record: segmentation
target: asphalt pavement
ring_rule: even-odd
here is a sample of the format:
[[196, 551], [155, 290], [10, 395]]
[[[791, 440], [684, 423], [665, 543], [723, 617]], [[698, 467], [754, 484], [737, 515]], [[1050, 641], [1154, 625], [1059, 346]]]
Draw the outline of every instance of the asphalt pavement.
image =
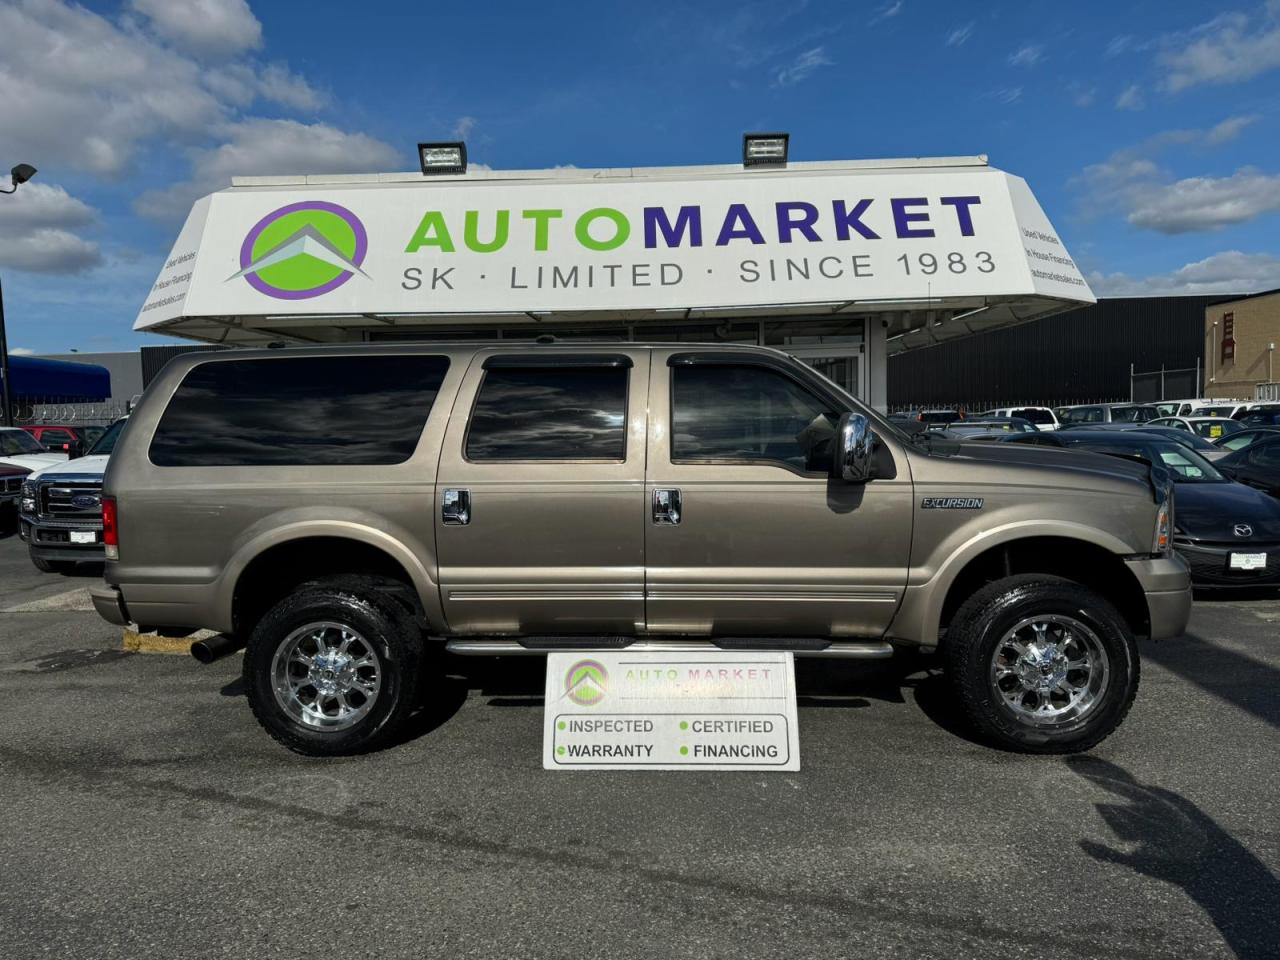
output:
[[305, 760], [280, 748], [255, 725], [242, 694], [239, 654], [204, 668], [189, 658], [124, 653], [119, 632], [92, 613], [85, 590], [95, 574], [39, 575], [12, 536], [0, 545], [0, 958], [406, 957], [493, 958], [853, 957], [1256, 958], [1280, 956], [1280, 605], [1273, 597], [1197, 603], [1187, 637], [1145, 646], [1141, 690], [1126, 724], [1090, 755], [1063, 759], [1019, 756], [975, 743], [951, 709], [945, 686], [927, 659], [869, 665], [797, 661], [802, 768], [800, 773], [543, 772], [540, 757], [543, 669], [540, 660], [451, 661], [435, 701], [403, 743], [373, 755], [332, 761]]

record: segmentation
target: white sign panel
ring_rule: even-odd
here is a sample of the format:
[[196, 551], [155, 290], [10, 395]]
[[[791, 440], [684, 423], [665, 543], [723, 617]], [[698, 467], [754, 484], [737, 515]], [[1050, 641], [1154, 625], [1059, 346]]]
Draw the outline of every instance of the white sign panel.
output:
[[[192, 215], [171, 261], [135, 325], [144, 329], [177, 316], [227, 316], [337, 314], [442, 314], [652, 310], [1013, 296], [1044, 291], [1089, 303], [1093, 297], [1024, 183], [990, 167], [700, 177], [428, 181], [233, 189], [212, 195]], [[159, 286], [181, 276], [186, 302], [177, 301], [177, 290]], [[200, 241], [193, 270], [181, 269], [196, 250], [188, 238]]]
[[619, 651], [565, 651], [547, 655], [543, 764], [545, 769], [627, 769], [800, 770], [793, 656], [789, 653], [728, 651], [710, 654]]

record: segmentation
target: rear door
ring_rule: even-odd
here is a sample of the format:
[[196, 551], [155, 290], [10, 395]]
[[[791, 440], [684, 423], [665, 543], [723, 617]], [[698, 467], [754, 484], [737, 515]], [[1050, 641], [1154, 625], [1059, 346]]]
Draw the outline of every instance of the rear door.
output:
[[442, 603], [451, 632], [477, 634], [634, 634], [644, 628], [644, 474], [649, 355], [647, 349], [608, 344], [589, 352], [535, 346], [519, 351], [482, 350], [470, 367], [459, 391], [442, 448], [434, 510]]
[[906, 456], [883, 449], [883, 477], [859, 486], [829, 479], [836, 419], [852, 404], [803, 369], [781, 358], [747, 352], [654, 350], [651, 375], [649, 448], [646, 502], [647, 619], [650, 632], [728, 636], [880, 637], [893, 617], [905, 587], [911, 538], [912, 490]]

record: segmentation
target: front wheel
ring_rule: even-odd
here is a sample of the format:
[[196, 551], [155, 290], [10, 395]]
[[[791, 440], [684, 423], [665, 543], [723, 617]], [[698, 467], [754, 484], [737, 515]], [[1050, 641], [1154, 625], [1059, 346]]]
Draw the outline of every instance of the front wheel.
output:
[[244, 656], [244, 677], [252, 712], [269, 734], [293, 751], [312, 756], [346, 755], [374, 749], [392, 737], [415, 705], [422, 638], [409, 612], [391, 596], [353, 579], [350, 587], [337, 583], [323, 587], [305, 587], [277, 603], [254, 628]]
[[976, 592], [957, 612], [942, 645], [948, 677], [968, 717], [985, 736], [1004, 747], [1030, 753], [1067, 753], [1089, 750], [1115, 730], [1129, 711], [1137, 692], [1140, 668], [1137, 646], [1123, 618], [1105, 598], [1075, 582], [1039, 575], [1021, 575], [997, 581]]

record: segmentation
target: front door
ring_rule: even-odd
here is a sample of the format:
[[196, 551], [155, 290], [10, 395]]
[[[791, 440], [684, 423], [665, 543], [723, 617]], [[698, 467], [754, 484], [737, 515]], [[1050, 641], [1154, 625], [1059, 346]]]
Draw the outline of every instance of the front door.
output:
[[589, 352], [542, 347], [480, 352], [465, 376], [446, 433], [439, 470], [434, 509], [442, 602], [451, 632], [477, 634], [633, 634], [643, 629], [644, 470], [649, 351], [610, 344]]
[[650, 632], [728, 636], [876, 637], [884, 634], [905, 589], [911, 537], [912, 493], [906, 457], [885, 446], [879, 453], [880, 477], [862, 486], [829, 479], [835, 421], [852, 404], [801, 367], [783, 359], [745, 352], [654, 350], [651, 371], [646, 540], [646, 613]]

